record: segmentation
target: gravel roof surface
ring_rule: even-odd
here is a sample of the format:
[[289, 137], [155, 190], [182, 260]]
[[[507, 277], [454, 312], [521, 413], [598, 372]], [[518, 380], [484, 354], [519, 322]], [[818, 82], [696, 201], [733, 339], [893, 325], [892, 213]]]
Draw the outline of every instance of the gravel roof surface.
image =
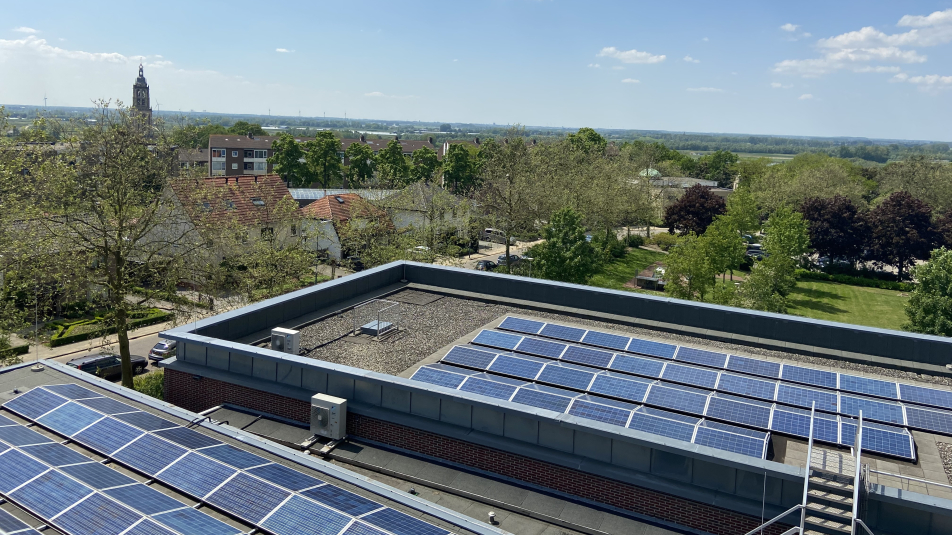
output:
[[937, 444], [940, 455], [946, 474], [950, 481], [952, 481], [952, 444], [943, 442], [937, 442]]
[[[380, 342], [354, 343], [348, 335], [353, 327], [353, 319], [350, 311], [302, 328], [301, 346], [307, 350], [308, 357], [384, 373], [396, 375], [445, 346], [506, 314], [517, 314], [590, 327], [616, 331], [666, 342], [721, 350], [738, 354], [781, 359], [899, 379], [952, 386], [952, 378], [922, 374], [894, 369], [765, 349], [601, 321], [580, 318], [561, 313], [545, 312], [507, 304], [499, 304], [449, 296], [444, 296], [423, 306], [402, 302], [400, 332]], [[421, 290], [408, 289], [386, 297], [390, 300], [419, 301]]]

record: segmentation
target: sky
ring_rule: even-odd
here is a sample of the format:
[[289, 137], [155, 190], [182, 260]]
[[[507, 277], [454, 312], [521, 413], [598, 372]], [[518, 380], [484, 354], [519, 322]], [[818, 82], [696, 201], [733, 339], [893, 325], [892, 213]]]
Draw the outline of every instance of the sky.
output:
[[530, 125], [813, 136], [845, 136], [952, 141], [952, 2], [850, 0], [781, 2], [498, 0], [430, 2], [364, 0], [360, 2], [259, 2], [229, 1], [98, 2], [0, 0], [0, 103], [42, 105], [44, 94], [50, 106], [88, 106], [96, 99], [129, 100], [140, 61], [150, 85], [153, 109], [212, 112]]

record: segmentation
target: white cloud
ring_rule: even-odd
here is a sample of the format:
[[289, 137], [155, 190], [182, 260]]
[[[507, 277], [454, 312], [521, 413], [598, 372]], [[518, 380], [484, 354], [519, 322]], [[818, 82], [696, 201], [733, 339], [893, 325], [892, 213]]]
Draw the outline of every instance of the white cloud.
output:
[[623, 66], [612, 66], [612, 70], [623, 70], [626, 68]]
[[292, 53], [295, 51], [284, 48], [276, 48], [275, 51], [279, 53]]
[[621, 51], [614, 47], [604, 47], [597, 55], [597, 57], [608, 57], [617, 59], [623, 63], [636, 64], [651, 64], [663, 62], [667, 57], [664, 55], [654, 55], [650, 53], [634, 49], [626, 51]]
[[698, 87], [696, 88], [687, 88], [687, 91], [694, 92], [723, 92], [723, 89], [711, 87]]
[[823, 57], [803, 60], [785, 60], [775, 64], [773, 71], [777, 73], [788, 74], [796, 74], [806, 77], [816, 77], [836, 71], [852, 67], [856, 69], [863, 68], [866, 64], [874, 61], [892, 63], [924, 63], [928, 58], [919, 54], [913, 50], [903, 50], [897, 47], [874, 48], [844, 49], [827, 52]]
[[803, 94], [798, 97], [798, 100], [810, 100], [814, 98], [812, 94]]
[[69, 50], [50, 45], [46, 40], [31, 35], [22, 39], [14, 40], [6, 40], [0, 39], [0, 61], [4, 60], [6, 55], [23, 54], [33, 54], [48, 58], [53, 58], [88, 61], [119, 63], [125, 63], [143, 60], [144, 56], [126, 56], [120, 53], [93, 53], [75, 50]]
[[[587, 65], [589, 66], [587, 67], [594, 68], [600, 68], [600, 64], [596, 63], [591, 63]], [[455, 59], [454, 61], [456, 61]]]
[[631, 84], [639, 84], [640, 80], [635, 79], [631, 78], [626, 78], [621, 81], [622, 83]]
[[901, 68], [897, 66], [864, 66], [866, 67], [857, 68], [853, 70], [853, 72], [860, 73], [897, 73], [901, 71]]
[[12, 29], [13, 32], [21, 33], [32, 34], [38, 33], [38, 30], [29, 27], [23, 26], [15, 28]]
[[788, 89], [793, 87], [793, 85], [791, 84], [785, 84], [787, 85], [778, 82], [774, 82], [770, 84], [772, 88], [777, 89]]
[[683, 61], [693, 63], [700, 63], [700, 60], [695, 59], [688, 55], [683, 58]]
[[704, 37], [702, 40], [702, 41], [707, 42], [709, 41], [709, 38], [708, 37]]
[[455, 62], [458, 62], [458, 59], [454, 59], [451, 61]]
[[924, 92], [937, 93], [941, 90], [948, 89], [952, 89], [952, 76], [930, 75], [924, 75], [910, 76], [904, 73], [898, 73], [890, 80], [893, 82], [909, 83], [915, 85]]
[[791, 23], [787, 23], [781, 26], [780, 25], [780, 29], [787, 32], [795, 32], [799, 27], [799, 25], [796, 25]]

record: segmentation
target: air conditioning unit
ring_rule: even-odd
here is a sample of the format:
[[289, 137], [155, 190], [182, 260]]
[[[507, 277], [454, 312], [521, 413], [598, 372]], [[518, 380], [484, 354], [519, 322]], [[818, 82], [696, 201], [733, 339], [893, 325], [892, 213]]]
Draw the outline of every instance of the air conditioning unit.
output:
[[310, 430], [313, 435], [334, 439], [342, 439], [346, 434], [346, 399], [339, 398], [323, 394], [317, 394], [312, 397], [310, 421]]
[[281, 328], [273, 328], [271, 334], [271, 349], [277, 351], [298, 355], [299, 352], [300, 338], [300, 331]]

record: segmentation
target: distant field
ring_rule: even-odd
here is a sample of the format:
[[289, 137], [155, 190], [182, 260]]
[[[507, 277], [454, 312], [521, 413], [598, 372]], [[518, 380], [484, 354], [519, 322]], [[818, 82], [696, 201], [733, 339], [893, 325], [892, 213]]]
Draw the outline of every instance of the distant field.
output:
[[[776, 162], [781, 162], [791, 160], [795, 155], [790, 154], [768, 153], [752, 153], [740, 152], [736, 154], [742, 159], [748, 159], [769, 158]], [[680, 150], [679, 152], [690, 155], [705, 155], [715, 152], [713, 151], [698, 151]]]
[[790, 302], [788, 313], [812, 318], [890, 329], [899, 330], [906, 319], [904, 308], [909, 299], [908, 294], [894, 291], [854, 286], [825, 281], [800, 281], [789, 298]]

